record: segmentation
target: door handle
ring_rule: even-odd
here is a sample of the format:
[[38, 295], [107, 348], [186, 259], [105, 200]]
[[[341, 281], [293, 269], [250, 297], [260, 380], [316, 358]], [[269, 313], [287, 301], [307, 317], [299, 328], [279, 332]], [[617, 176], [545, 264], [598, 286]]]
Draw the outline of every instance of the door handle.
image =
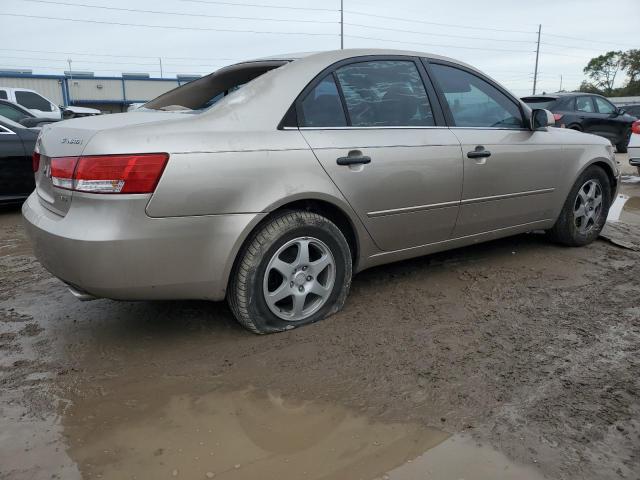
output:
[[352, 165], [363, 164], [367, 164], [371, 163], [371, 157], [362, 155], [362, 153], [358, 150], [353, 150], [348, 153], [348, 156], [344, 157], [339, 157], [336, 161], [338, 165], [347, 166]]
[[467, 153], [467, 157], [470, 158], [486, 158], [491, 156], [491, 152], [490, 151], [485, 149], [484, 146], [478, 145], [480, 146], [476, 146], [474, 151], [471, 151]]

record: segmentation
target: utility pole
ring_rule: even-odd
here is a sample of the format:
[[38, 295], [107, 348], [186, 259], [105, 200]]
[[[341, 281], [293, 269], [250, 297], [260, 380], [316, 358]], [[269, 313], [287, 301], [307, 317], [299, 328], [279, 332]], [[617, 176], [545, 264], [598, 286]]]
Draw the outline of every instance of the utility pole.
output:
[[340, 48], [344, 50], [344, 21], [343, 23], [344, 16], [343, 1], [345, 0], [340, 0]]
[[563, 77], [561, 73], [560, 78], [560, 85], [559, 92], [562, 92], [562, 89]]
[[159, 62], [160, 74], [160, 78], [163, 78], [163, 70], [162, 61], [161, 57], [158, 57]]
[[538, 70], [539, 54], [540, 48], [541, 30], [542, 26], [543, 25], [539, 24], [537, 40], [536, 58], [535, 63], [534, 79], [533, 86], [533, 95], [535, 95], [536, 91], [537, 80]]
[[68, 97], [69, 105], [72, 105], [72, 97], [71, 93], [73, 85], [72, 66], [72, 59], [68, 58], [67, 62], [68, 62], [69, 69], [70, 85], [68, 82]]

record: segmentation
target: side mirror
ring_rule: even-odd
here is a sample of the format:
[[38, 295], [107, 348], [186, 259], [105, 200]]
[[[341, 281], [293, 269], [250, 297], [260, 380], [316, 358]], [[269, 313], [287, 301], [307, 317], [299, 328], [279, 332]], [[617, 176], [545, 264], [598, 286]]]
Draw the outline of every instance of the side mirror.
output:
[[627, 113], [624, 109], [620, 108], [618, 108], [617, 113], [617, 115], [621, 116]]
[[542, 130], [546, 129], [546, 127], [555, 125], [555, 119], [553, 114], [549, 110], [543, 109], [535, 109], [532, 113], [532, 130]]

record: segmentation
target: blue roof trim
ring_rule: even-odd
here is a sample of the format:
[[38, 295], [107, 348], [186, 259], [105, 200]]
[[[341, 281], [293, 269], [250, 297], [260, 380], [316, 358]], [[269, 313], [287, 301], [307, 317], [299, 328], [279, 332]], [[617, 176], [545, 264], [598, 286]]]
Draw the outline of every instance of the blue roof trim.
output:
[[[178, 79], [171, 79], [155, 77], [119, 77], [115, 76], [111, 77], [107, 76], [100, 76], [90, 77], [81, 76], [77, 77], [73, 77], [74, 81], [79, 80], [115, 80], [120, 81], [124, 79], [125, 81], [129, 80], [157, 81], [178, 83]], [[22, 78], [20, 79], [28, 78], [51, 79], [57, 79], [59, 80], [70, 79], [70, 77], [62, 75], [29, 74], [0, 73], [0, 78]]]
[[142, 103], [146, 103], [151, 100], [137, 100], [133, 99], [119, 100], [87, 100], [73, 99], [72, 103], [75, 105], [86, 104], [123, 104]]

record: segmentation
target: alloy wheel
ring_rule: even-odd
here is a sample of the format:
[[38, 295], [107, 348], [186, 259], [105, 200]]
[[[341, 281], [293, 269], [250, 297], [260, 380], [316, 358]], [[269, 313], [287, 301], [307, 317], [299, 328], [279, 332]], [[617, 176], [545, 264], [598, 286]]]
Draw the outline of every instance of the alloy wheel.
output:
[[588, 234], [594, 227], [599, 217], [602, 207], [602, 202], [603, 198], [601, 185], [597, 180], [591, 179], [582, 185], [577, 194], [574, 204], [574, 223], [580, 234]]
[[299, 237], [289, 241], [279, 248], [270, 260], [265, 271], [263, 283], [263, 293], [266, 304], [273, 313], [280, 318], [287, 321], [298, 321], [303, 320], [314, 314], [326, 303], [333, 289], [336, 275], [335, 261], [332, 252], [325, 243], [318, 239], [310, 237]]

